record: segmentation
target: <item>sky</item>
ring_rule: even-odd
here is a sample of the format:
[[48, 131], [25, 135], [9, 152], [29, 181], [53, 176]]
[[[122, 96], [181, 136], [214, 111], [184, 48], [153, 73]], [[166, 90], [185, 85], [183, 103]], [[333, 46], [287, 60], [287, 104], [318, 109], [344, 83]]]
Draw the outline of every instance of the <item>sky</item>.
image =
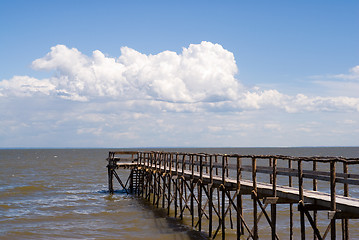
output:
[[107, 148], [150, 147], [290, 147], [313, 146], [359, 146], [359, 1], [320, 0], [316, 1], [210, 1], [117, 1], [73, 0], [51, 1], [0, 0], [0, 148], [24, 148], [103, 147]]

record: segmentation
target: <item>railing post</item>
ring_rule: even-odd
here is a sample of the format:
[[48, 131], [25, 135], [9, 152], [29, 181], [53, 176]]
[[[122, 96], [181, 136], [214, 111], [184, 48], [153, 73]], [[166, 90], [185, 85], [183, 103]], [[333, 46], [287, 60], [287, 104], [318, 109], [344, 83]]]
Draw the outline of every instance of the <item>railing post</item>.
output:
[[200, 172], [200, 178], [198, 182], [198, 218], [199, 216], [198, 225], [198, 230], [201, 231], [202, 229], [202, 192], [203, 174], [203, 156], [201, 155], [199, 156], [200, 160], [200, 167], [199, 165]]
[[179, 197], [180, 201], [179, 203], [180, 207], [180, 218], [182, 221], [183, 217], [183, 210], [182, 212], [183, 204], [183, 200], [182, 198], [184, 190], [184, 178], [183, 180], [184, 176], [185, 164], [186, 154], [183, 154], [182, 157], [182, 163], [181, 168], [182, 172], [181, 172], [180, 189], [180, 199]]
[[[276, 188], [277, 184], [277, 158], [273, 158], [272, 160], [273, 162], [272, 166], [273, 170], [272, 175], [272, 183], [273, 197], [275, 197], [277, 196], [277, 192]], [[272, 204], [271, 205], [271, 213], [272, 231], [272, 240], [276, 240], [276, 203]]]
[[241, 218], [243, 212], [242, 211], [242, 205], [241, 186], [241, 182], [240, 184], [241, 178], [241, 158], [239, 157], [237, 157], [237, 192], [236, 190], [237, 197], [236, 195], [237, 201], [237, 239], [239, 240], [241, 235], [243, 235], [244, 231], [243, 230], [243, 224]]
[[[317, 227], [317, 210], [314, 210], [313, 213], [313, 219], [315, 227]], [[313, 179], [313, 191], [317, 191], [317, 179]], [[313, 163], [313, 170], [314, 172], [317, 171], [317, 162], [314, 158]], [[313, 234], [313, 239], [316, 240], [317, 238], [317, 237], [314, 231]], [[315, 199], [315, 203], [316, 205], [316, 201]]]
[[156, 173], [157, 167], [157, 153], [154, 153], [153, 160], [152, 158], [151, 165], [153, 169], [153, 165], [152, 165], [154, 162], [154, 169], [152, 173], [153, 177], [153, 187], [152, 185], [153, 193], [153, 203], [154, 207], [156, 203], [157, 185], [157, 181], [156, 183], [157, 179], [156, 180], [157, 171]]
[[178, 153], [176, 153], [175, 160], [175, 173], [176, 177], [175, 180], [174, 197], [174, 203], [175, 211], [174, 209], [175, 218], [177, 218], [177, 210], [178, 200], [177, 202], [178, 198]]
[[[298, 178], [299, 196], [299, 200], [303, 202], [304, 205], [303, 185], [303, 176], [302, 161], [300, 158], [298, 161]], [[304, 240], [305, 240], [305, 220], [304, 211], [300, 211], [300, 215], [301, 233], [301, 239]]]
[[224, 155], [222, 157], [222, 218], [221, 224], [222, 228], [222, 239], [224, 240], [225, 238], [225, 193], [226, 189], [225, 187], [226, 181], [225, 176], [226, 178], [226, 161], [227, 157], [228, 156]]
[[191, 213], [192, 225], [193, 228], [194, 224], [194, 167], [194, 155], [192, 154], [190, 155], [191, 163], [191, 179], [190, 181], [191, 185], [190, 195], [191, 193], [190, 204]]
[[182, 159], [182, 164], [181, 168], [182, 172], [182, 177], [184, 175], [185, 165], [186, 158], [186, 154], [183, 154]]
[[170, 215], [171, 198], [171, 187], [172, 171], [172, 165], [173, 157], [173, 153], [170, 153], [170, 157], [169, 170], [168, 175], [167, 173], [168, 179], [167, 199], [168, 215]]
[[[343, 219], [343, 223], [341, 224], [344, 224], [343, 229], [343, 238], [344, 240], [348, 240], [349, 238], [349, 219]], [[344, 195], [345, 197], [349, 197], [349, 190], [348, 183], [345, 183], [344, 186]], [[346, 161], [344, 162], [343, 163], [343, 172], [344, 174], [348, 174], [348, 165]]]
[[[330, 208], [331, 206], [331, 211], [335, 212], [336, 210], [336, 160], [332, 160], [330, 163], [330, 186], [331, 190], [330, 193], [331, 197], [331, 201]], [[331, 239], [334, 240], [336, 239], [336, 228], [335, 223], [336, 221], [334, 216], [331, 220]]]
[[162, 177], [162, 186], [163, 184], [162, 191], [162, 206], [163, 210], [165, 207], [165, 203], [166, 189], [166, 177], [167, 169], [166, 171], [168, 164], [168, 155], [169, 155], [168, 153], [164, 153], [163, 156], [163, 169], [164, 169], [162, 173], [161, 174], [161, 178], [160, 176], [159, 181]]
[[[290, 210], [289, 208], [290, 214], [289, 212], [290, 216], [290, 220], [289, 218], [290, 224], [290, 240], [293, 240], [293, 234], [294, 236], [293, 229], [293, 204], [291, 203], [289, 204]], [[293, 182], [292, 177], [290, 174], [288, 181], [289, 187], [292, 187], [293, 186]], [[288, 167], [291, 172], [292, 166], [292, 161], [290, 158], [288, 161]]]
[[[253, 205], [253, 221], [254, 225], [253, 228], [253, 239], [256, 240], [258, 239], [258, 225], [257, 206], [257, 202], [256, 198], [252, 193]], [[252, 174], [253, 190], [255, 193], [256, 195], [257, 191], [257, 177], [256, 179], [257, 165], [256, 158], [254, 157], [252, 157]]]
[[146, 160], [146, 153], [139, 153], [141, 154], [140, 156], [142, 157], [139, 157], [144, 159], [142, 159], [143, 161], [143, 165], [141, 171], [142, 169], [142, 175], [141, 173], [142, 179], [142, 189], [141, 196], [144, 197], [145, 191], [145, 168], [144, 168]]
[[137, 166], [140, 166], [142, 161], [142, 155], [143, 153], [142, 152], [138, 152], [137, 155]]
[[213, 190], [212, 186], [213, 182], [213, 157], [211, 154], [209, 158], [210, 164], [209, 172], [210, 180], [210, 184], [208, 184], [209, 192], [209, 238], [213, 237], [212, 236], [212, 225], [213, 217], [212, 219], [213, 209]]

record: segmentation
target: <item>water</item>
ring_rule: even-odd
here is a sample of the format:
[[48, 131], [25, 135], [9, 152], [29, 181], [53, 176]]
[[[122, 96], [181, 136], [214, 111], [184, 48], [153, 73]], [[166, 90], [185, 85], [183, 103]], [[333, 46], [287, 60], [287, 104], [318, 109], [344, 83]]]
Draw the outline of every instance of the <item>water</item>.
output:
[[[163, 211], [156, 209], [141, 199], [117, 191], [113, 196], [107, 192], [107, 174], [105, 157], [106, 159], [109, 149], [15, 149], [8, 150], [3, 149], [0, 153], [0, 239], [197, 239], [203, 237], [178, 221], [171, 218], [167, 218]], [[316, 155], [329, 156], [359, 157], [359, 147], [353, 148], [260, 148], [198, 149], [162, 149], [172, 151], [232, 153], [249, 154], [277, 154], [303, 156], [312, 156]], [[127, 172], [119, 169], [119, 175], [125, 179]]]

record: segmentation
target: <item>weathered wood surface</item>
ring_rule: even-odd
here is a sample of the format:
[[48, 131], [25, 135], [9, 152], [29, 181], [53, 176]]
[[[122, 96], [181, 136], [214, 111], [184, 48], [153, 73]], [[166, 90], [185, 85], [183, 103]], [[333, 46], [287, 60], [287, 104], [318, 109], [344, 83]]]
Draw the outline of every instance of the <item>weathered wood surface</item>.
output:
[[[192, 176], [196, 180], [200, 179], [200, 172], [194, 172], [193, 175], [191, 170], [184, 170], [182, 174], [182, 169], [171, 168], [171, 169], [159, 165], [155, 166], [146, 166], [143, 164], [139, 165], [138, 163], [134, 162], [118, 162], [116, 166], [125, 168], [138, 166], [138, 167], [146, 169], [147, 168], [157, 170], [162, 172], [169, 171], [174, 175], [179, 174], [177, 175], [183, 176], [187, 179], [191, 179]], [[322, 192], [303, 189], [304, 201], [306, 203], [315, 203], [320, 206], [329, 207], [331, 202], [331, 198], [330, 194]], [[340, 196], [339, 194], [336, 198], [337, 209], [346, 212], [354, 213], [359, 214], [359, 199], [355, 198]], [[297, 201], [299, 204], [299, 189], [293, 187], [277, 185], [276, 187], [277, 197]], [[258, 182], [256, 183], [258, 194], [263, 197], [268, 196], [273, 196], [273, 188], [272, 184]], [[241, 194], [251, 194], [253, 187], [253, 182], [249, 180], [240, 180]], [[236, 189], [237, 187], [237, 180], [230, 178], [226, 178], [226, 187]], [[222, 177], [216, 176], [212, 176], [213, 180], [213, 184], [218, 186], [222, 184]], [[211, 181], [210, 175], [204, 173], [202, 176], [204, 182], [210, 183]]]
[[[343, 239], [349, 239], [350, 229], [348, 219], [359, 219], [359, 198], [350, 197], [350, 188], [359, 188], [359, 174], [355, 171], [348, 172], [348, 166], [359, 165], [359, 158], [327, 157], [294, 157], [288, 156], [190, 153], [148, 152], [120, 151], [109, 153], [108, 161], [109, 191], [113, 193], [113, 175], [127, 192], [137, 194], [152, 202], [155, 206], [159, 207], [161, 201], [163, 209], [167, 203], [168, 215], [173, 204], [175, 216], [183, 219], [184, 212], [188, 210], [191, 217], [192, 227], [202, 232], [202, 217], [208, 218], [208, 234], [211, 239], [220, 234], [224, 240], [227, 228], [231, 228], [235, 225], [237, 229], [237, 239], [241, 239], [242, 234], [248, 234], [248, 238], [259, 239], [260, 230], [258, 223], [263, 215], [268, 223], [272, 239], [279, 239], [276, 227], [277, 223], [277, 204], [289, 204], [289, 239], [294, 239], [293, 223], [294, 211], [293, 204], [297, 204], [300, 212], [300, 233], [301, 239], [306, 239], [309, 221], [314, 239], [325, 239], [328, 233], [332, 240], [337, 239], [341, 233]], [[253, 206], [251, 225], [243, 216], [242, 195], [251, 195], [251, 202]], [[330, 223], [325, 231], [317, 227], [317, 211], [328, 211], [327, 219], [320, 218], [321, 224], [326, 221]], [[116, 168], [128, 168], [132, 171], [129, 178], [124, 185], [116, 172]], [[234, 225], [232, 219], [232, 210], [236, 216]], [[340, 218], [342, 229], [336, 229]], [[270, 215], [265, 209], [270, 204]], [[214, 215], [218, 222], [214, 222]], [[129, 181], [128, 191], [126, 188]]]

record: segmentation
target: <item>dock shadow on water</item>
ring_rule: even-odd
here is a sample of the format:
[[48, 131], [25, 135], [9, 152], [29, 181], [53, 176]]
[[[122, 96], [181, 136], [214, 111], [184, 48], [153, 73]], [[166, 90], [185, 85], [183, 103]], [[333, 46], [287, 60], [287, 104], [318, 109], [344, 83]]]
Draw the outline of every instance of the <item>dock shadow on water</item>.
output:
[[205, 233], [197, 231], [192, 229], [188, 226], [183, 223], [180, 219], [177, 219], [173, 217], [169, 217], [167, 214], [165, 209], [159, 208], [154, 207], [152, 204], [142, 198], [138, 197], [136, 197], [137, 200], [140, 204], [142, 206], [146, 209], [153, 212], [155, 217], [156, 218], [161, 219], [165, 219], [168, 226], [176, 232], [182, 232], [187, 234], [189, 238], [189, 239], [198, 240], [196, 239], [201, 240], [208, 239], [208, 237]]
[[[209, 239], [205, 233], [194, 230], [185, 224], [179, 219], [168, 216], [165, 209], [157, 208], [145, 199], [131, 194], [127, 194], [125, 190], [115, 190], [113, 194], [106, 190], [102, 190], [97, 192], [105, 195], [104, 199], [107, 201], [107, 207], [111, 206], [116, 207], [116, 205], [120, 209], [127, 205], [125, 212], [121, 212], [120, 217], [128, 220], [133, 225], [132, 229], [135, 235], [130, 238], [132, 239], [160, 239], [201, 240]], [[138, 215], [138, 213], [141, 213], [137, 220], [133, 219], [134, 215]], [[144, 230], [144, 233], [139, 233]]]

